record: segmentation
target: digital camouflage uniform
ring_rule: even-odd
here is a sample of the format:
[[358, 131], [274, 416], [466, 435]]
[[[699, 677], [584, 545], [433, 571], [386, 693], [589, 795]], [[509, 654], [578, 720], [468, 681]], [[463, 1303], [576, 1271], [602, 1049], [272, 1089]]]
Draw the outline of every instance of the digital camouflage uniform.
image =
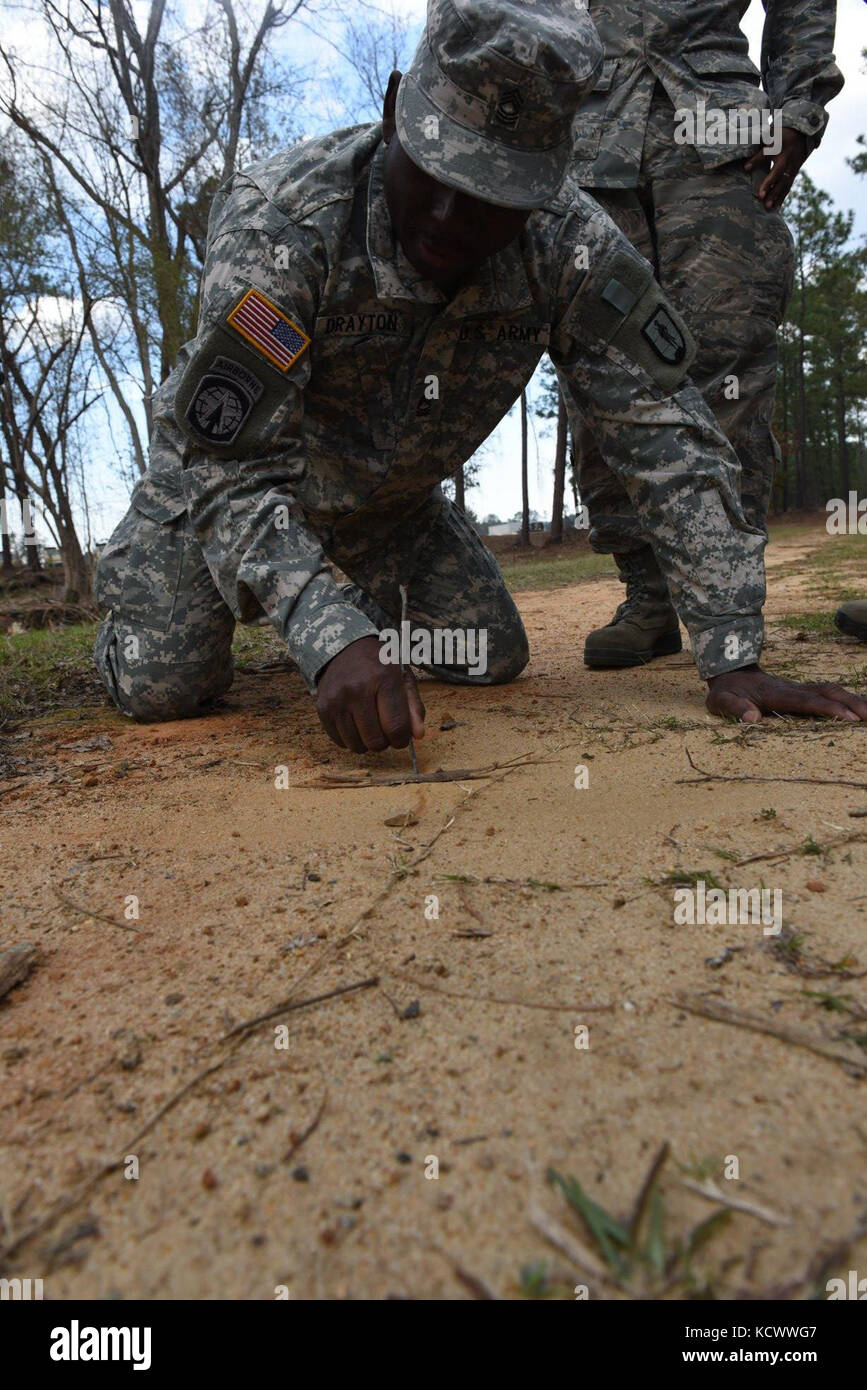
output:
[[[283, 638], [312, 693], [323, 666], [346, 647], [399, 617], [398, 585], [407, 583], [412, 626], [487, 629], [488, 671], [482, 678], [456, 666], [436, 671], [447, 679], [501, 681], [517, 676], [529, 657], [523, 626], [492, 554], [438, 487], [485, 439], [521, 393], [546, 349], [560, 372], [571, 416], [587, 418], [656, 548], [703, 677], [754, 662], [762, 646], [763, 536], [745, 522], [737, 496], [737, 459], [685, 373], [693, 350], [688, 331], [666, 301], [648, 266], [591, 198], [576, 191], [552, 196], [530, 216], [520, 237], [481, 265], [450, 298], [415, 272], [394, 237], [383, 188], [382, 127], [370, 124], [315, 139], [233, 176], [212, 206], [198, 334], [157, 394], [149, 468], [99, 562], [96, 596], [111, 610], [99, 634], [95, 659], [118, 707], [141, 720], [191, 715], [229, 687], [233, 623], [266, 615]], [[545, 114], [552, 100], [540, 78], [524, 81], [517, 103], [490, 76], [491, 41], [474, 62], [491, 91], [477, 109], [461, 104], [435, 75], [423, 100], [398, 93], [398, 131], [412, 145], [431, 94], [469, 119], [510, 122], [523, 103]], [[427, 165], [441, 181], [474, 187], [478, 150], [441, 140]], [[571, 62], [586, 86], [599, 68], [602, 50], [589, 25]], [[495, 151], [478, 183], [511, 198], [510, 160]], [[519, 37], [527, 5], [504, 6]], [[488, 0], [457, 0], [456, 9], [489, 10]], [[329, 559], [351, 578], [348, 589], [334, 581]], [[541, 64], [538, 30], [526, 62]], [[433, 0], [431, 15], [447, 10], [454, 0]], [[572, 0], [560, 0], [571, 27], [575, 25]]]
[[[769, 212], [754, 195], [771, 165], [747, 173], [742, 164], [755, 148], [748, 143], [674, 143], [675, 113], [746, 108], [781, 110], [783, 124], [805, 133], [810, 151], [819, 143], [827, 121], [825, 106], [844, 84], [832, 54], [836, 6], [833, 0], [767, 0], [760, 73], [751, 61], [740, 24], [749, 0], [589, 0], [589, 10], [603, 42], [605, 58], [600, 78], [574, 120], [575, 160], [570, 176], [598, 200], [653, 267], [661, 285], [690, 327], [698, 349], [689, 373], [736, 450], [742, 468], [741, 493], [745, 515], [754, 527], [764, 528], [778, 447], [772, 433], [777, 354], [776, 336], [791, 288], [793, 261], [791, 237], [781, 213]], [[587, 429], [579, 435], [580, 491], [590, 515], [593, 548], [615, 553], [631, 593], [665, 594], [642, 521]]]

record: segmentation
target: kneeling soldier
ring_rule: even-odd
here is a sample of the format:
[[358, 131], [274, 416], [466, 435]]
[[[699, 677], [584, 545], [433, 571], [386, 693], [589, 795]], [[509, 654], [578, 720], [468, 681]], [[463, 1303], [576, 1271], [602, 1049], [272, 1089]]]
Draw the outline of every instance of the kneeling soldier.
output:
[[[519, 395], [546, 349], [557, 368], [573, 419], [584, 418], [637, 509], [691, 639], [711, 710], [753, 719], [770, 710], [867, 718], [867, 703], [837, 687], [802, 687], [761, 673], [764, 535], [746, 522], [738, 498], [737, 459], [686, 373], [694, 350], [689, 333], [654, 281], [651, 268], [589, 197], [558, 195], [572, 152], [570, 121], [603, 61], [596, 30], [574, 0], [549, 0], [526, 21], [526, 6], [505, 0], [431, 0], [427, 30], [408, 73], [391, 77], [381, 124], [334, 132], [238, 173], [216, 198], [211, 215], [199, 331], [156, 396], [150, 466], [100, 560], [96, 597], [111, 610], [97, 637], [96, 663], [118, 708], [140, 720], [172, 719], [200, 712], [231, 685], [233, 624], [267, 616], [287, 643], [333, 740], [356, 751], [401, 747], [422, 734], [424, 713], [414, 679], [380, 660], [379, 630], [399, 621], [403, 585], [413, 628], [486, 631], [486, 670], [459, 664], [429, 667], [439, 678], [479, 683], [511, 681], [529, 659], [525, 631], [494, 558], [438, 485], [479, 447]], [[330, 559], [353, 581], [341, 588], [331, 574]]]

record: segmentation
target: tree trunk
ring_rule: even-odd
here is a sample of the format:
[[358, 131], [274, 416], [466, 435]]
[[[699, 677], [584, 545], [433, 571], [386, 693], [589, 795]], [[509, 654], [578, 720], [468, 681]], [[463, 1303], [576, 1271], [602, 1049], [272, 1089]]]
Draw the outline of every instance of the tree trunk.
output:
[[530, 546], [529, 513], [528, 469], [528, 420], [526, 391], [521, 392], [521, 438], [522, 442], [521, 463], [522, 495], [522, 519], [520, 537], [520, 544], [526, 547]]
[[9, 525], [8, 507], [5, 482], [2, 473], [0, 473], [0, 543], [2, 543], [2, 561], [0, 561], [0, 572], [9, 574], [13, 569], [13, 563]]
[[557, 432], [554, 472], [554, 482], [550, 539], [552, 543], [562, 543], [563, 531], [563, 511], [568, 433], [568, 417], [565, 403], [561, 390], [558, 395], [558, 409]]
[[845, 389], [841, 375], [838, 379], [838, 386], [836, 403], [837, 431], [841, 482], [841, 489], [840, 496], [847, 500], [851, 485], [850, 457], [847, 436], [847, 419]]
[[40, 573], [43, 568], [38, 548], [38, 543], [35, 533], [35, 520], [33, 516], [32, 505], [27, 497], [19, 495], [19, 503], [22, 527], [24, 534], [25, 567], [33, 573]]
[[807, 436], [807, 419], [805, 365], [805, 291], [803, 258], [801, 254], [799, 266], [799, 320], [797, 326], [797, 416], [796, 473], [795, 484], [796, 504], [799, 509], [806, 507], [807, 497], [807, 462], [806, 458]]
[[64, 574], [65, 602], [86, 604], [90, 601], [91, 581], [89, 565], [83, 552], [74, 526], [63, 526], [58, 528], [61, 556]]
[[455, 502], [460, 511], [465, 513], [465, 487], [464, 468], [463, 463], [454, 475], [455, 495]]

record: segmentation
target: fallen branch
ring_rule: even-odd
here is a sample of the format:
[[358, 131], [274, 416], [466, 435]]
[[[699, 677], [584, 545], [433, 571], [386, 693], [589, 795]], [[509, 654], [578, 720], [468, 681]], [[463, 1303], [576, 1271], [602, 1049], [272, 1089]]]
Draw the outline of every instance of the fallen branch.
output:
[[756, 1015], [739, 1010], [722, 1002], [684, 993], [669, 1002], [672, 1006], [705, 1018], [769, 1035], [849, 1067], [857, 1076], [867, 1076], [867, 1061], [846, 1049], [816, 1038], [805, 1030], [789, 1028]]
[[94, 909], [83, 907], [63, 895], [58, 889], [54, 888], [54, 893], [56, 897], [62, 904], [86, 918], [99, 920], [117, 928], [139, 933], [140, 929], [127, 922], [121, 922]]
[[0, 999], [25, 980], [35, 965], [38, 955], [38, 948], [31, 943], [20, 943], [0, 952]]
[[[800, 843], [780, 851], [756, 854], [732, 861], [732, 867], [739, 867], [743, 865], [759, 861], [768, 861], [786, 857], [803, 852], [805, 843]], [[818, 846], [822, 854], [829, 850], [838, 848], [846, 844], [867, 841], [867, 833], [862, 832], [849, 835], [843, 835]]]
[[848, 786], [860, 789], [867, 789], [867, 782], [843, 779], [805, 777], [807, 776], [763, 776], [714, 773], [701, 768], [695, 763], [686, 745], [684, 750], [691, 767], [702, 776], [701, 777], [676, 779], [675, 784], [697, 784], [715, 781], [769, 783], [805, 783], [815, 785]]
[[608, 1269], [568, 1231], [539, 1207], [533, 1206], [528, 1213], [529, 1222], [545, 1240], [567, 1257], [576, 1268], [614, 1288], [621, 1289], [620, 1285], [613, 1279]]
[[459, 991], [449, 990], [417, 978], [405, 972], [391, 969], [389, 973], [423, 990], [430, 990], [445, 996], [493, 1004], [517, 1006], [544, 1011], [585, 1013], [594, 1012], [613, 1012], [614, 1004], [599, 1005], [570, 1003], [561, 1005], [544, 1003], [506, 996], [490, 996], [471, 991]]
[[358, 982], [339, 987], [317, 996], [295, 1001], [287, 999], [260, 1015], [235, 1025], [224, 1034], [220, 1042], [242, 1033], [246, 1033], [275, 1017], [352, 992], [373, 987], [379, 984], [379, 976], [373, 976]]
[[440, 768], [432, 772], [393, 775], [372, 773], [366, 769], [354, 772], [322, 774], [315, 780], [305, 783], [301, 789], [343, 789], [373, 787], [385, 787], [412, 784], [444, 783], [486, 779], [498, 772], [511, 771], [518, 767], [547, 762], [547, 758], [539, 758], [528, 755], [521, 755], [503, 763], [494, 763], [478, 768], [447, 770]]
[[681, 1185], [688, 1190], [697, 1194], [708, 1200], [733, 1210], [751, 1215], [773, 1227], [784, 1227], [790, 1224], [786, 1217], [741, 1198], [731, 1197], [724, 1193], [715, 1182], [709, 1180], [703, 1184], [690, 1179], [683, 1179]]

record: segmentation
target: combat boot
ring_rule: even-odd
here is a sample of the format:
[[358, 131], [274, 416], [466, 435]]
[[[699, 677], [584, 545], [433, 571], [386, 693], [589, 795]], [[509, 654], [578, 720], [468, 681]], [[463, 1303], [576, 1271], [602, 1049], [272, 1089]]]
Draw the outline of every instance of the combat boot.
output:
[[841, 632], [857, 637], [862, 641], [867, 641], [867, 600], [848, 601], [841, 605], [834, 617], [834, 623]]
[[677, 615], [671, 603], [667, 587], [650, 548], [630, 556], [615, 556], [622, 581], [626, 583], [627, 595], [607, 625], [591, 632], [585, 642], [584, 661], [587, 666], [596, 669], [630, 667], [645, 664], [657, 657], [682, 651], [682, 642]]

